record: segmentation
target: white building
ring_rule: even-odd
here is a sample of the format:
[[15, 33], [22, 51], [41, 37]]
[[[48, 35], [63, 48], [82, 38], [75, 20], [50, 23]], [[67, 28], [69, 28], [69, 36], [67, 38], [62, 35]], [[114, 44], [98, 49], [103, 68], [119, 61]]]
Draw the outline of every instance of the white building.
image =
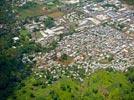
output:
[[66, 4], [72, 4], [79, 3], [80, 0], [62, 0], [60, 1]]

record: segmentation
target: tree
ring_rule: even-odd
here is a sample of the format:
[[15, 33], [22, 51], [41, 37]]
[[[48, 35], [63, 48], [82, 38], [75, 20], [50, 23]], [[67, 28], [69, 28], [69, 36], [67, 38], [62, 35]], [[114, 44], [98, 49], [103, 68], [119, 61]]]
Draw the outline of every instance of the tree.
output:
[[51, 17], [49, 17], [45, 19], [44, 23], [47, 28], [51, 28], [55, 26], [54, 19]]
[[61, 61], [62, 59], [63, 61], [68, 59], [68, 55], [67, 54], [63, 54], [61, 57]]

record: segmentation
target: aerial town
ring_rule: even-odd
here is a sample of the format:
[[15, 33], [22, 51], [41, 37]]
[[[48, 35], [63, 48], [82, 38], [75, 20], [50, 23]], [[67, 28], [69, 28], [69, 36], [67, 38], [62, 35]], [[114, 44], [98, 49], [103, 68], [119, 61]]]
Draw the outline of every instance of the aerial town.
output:
[[[19, 36], [14, 36], [12, 39], [14, 44], [11, 49], [23, 48], [27, 43], [28, 45], [27, 41], [33, 41], [41, 47], [39, 47], [42, 51], [36, 50], [40, 52], [33, 53], [31, 47], [26, 46], [31, 53], [25, 53], [25, 47], [23, 53], [20, 57], [23, 64], [29, 64], [27, 69], [30, 68], [32, 69], [27, 73], [31, 72], [33, 74], [27, 74], [31, 77], [25, 79], [29, 81], [23, 81], [25, 85], [21, 83], [23, 90], [23, 86], [27, 87], [26, 83], [33, 84], [29, 91], [38, 91], [37, 87], [41, 88], [36, 85], [42, 86], [42, 90], [43, 89], [50, 86], [46, 94], [49, 98], [48, 93], [55, 96], [51, 86], [56, 83], [56, 84], [65, 77], [69, 78], [70, 81], [75, 80], [81, 83], [85, 83], [87, 78], [90, 78], [91, 75], [99, 70], [109, 70], [108, 75], [111, 71], [112, 74], [117, 71], [118, 72], [123, 73], [127, 72], [129, 68], [134, 68], [134, 6], [122, 2], [122, 0], [18, 0], [15, 6], [18, 7], [18, 12], [15, 10], [12, 11], [16, 12], [16, 18], [20, 20], [18, 27], [20, 34]], [[56, 94], [56, 99], [52, 95], [52, 99], [39, 99], [38, 94], [32, 92], [29, 98], [33, 98], [31, 99], [27, 99], [27, 90], [25, 91], [22, 90], [19, 92], [14, 92], [18, 95], [9, 100], [132, 100], [133, 96], [131, 99], [106, 99], [108, 94], [104, 87], [102, 90], [106, 92], [105, 99], [80, 99], [83, 97], [76, 99], [70, 99], [66, 98], [58, 99], [59, 98]], [[21, 95], [21, 91], [24, 96], [25, 97], [21, 99], [19, 97]], [[34, 81], [40, 81], [40, 79], [42, 83], [34, 83]], [[81, 84], [80, 91], [85, 86]], [[94, 93], [102, 93], [98, 90]], [[134, 80], [131, 76], [132, 84]], [[23, 73], [27, 75], [26, 71], [21, 73]], [[32, 99], [36, 97], [36, 95], [38, 99]], [[34, 7], [30, 8], [31, 4]], [[30, 38], [26, 35], [29, 34]], [[14, 99], [15, 97], [20, 99]], [[23, 40], [20, 44], [19, 42]], [[21, 46], [16, 46], [19, 44]], [[117, 76], [118, 79], [118, 73]], [[73, 98], [73, 96], [70, 97]]]
[[[61, 10], [60, 11], [64, 14], [54, 17], [54, 21], [55, 25], [54, 26], [50, 28], [46, 28], [43, 23], [44, 19], [48, 17], [49, 16], [40, 16], [38, 17], [38, 21], [32, 20], [24, 25], [27, 30], [33, 34], [33, 38], [37, 43], [41, 43], [41, 45], [48, 45], [55, 41], [58, 43], [58, 46], [53, 50], [48, 53], [42, 54], [44, 53], [41, 53], [37, 54], [35, 58], [33, 59], [37, 61], [37, 66], [38, 70], [46, 69], [54, 69], [50, 67], [58, 67], [65, 68], [65, 66], [73, 67], [74, 66], [82, 66], [85, 71], [85, 75], [87, 73], [89, 74], [95, 70], [98, 69], [111, 67], [115, 70], [119, 70], [123, 71], [134, 64], [134, 11], [126, 5], [121, 3], [119, 0], [104, 0], [103, 2], [85, 1], [82, 0], [81, 5], [79, 0], [63, 0], [62, 2], [69, 4], [75, 4], [75, 8], [69, 7], [71, 8], [67, 8], [63, 6]], [[66, 61], [62, 61], [60, 60], [63, 54], [67, 56], [67, 60]], [[60, 40], [61, 36], [65, 36], [62, 39], [61, 38]], [[74, 33], [70, 35], [71, 31]], [[64, 12], [68, 12], [65, 15]], [[41, 34], [38, 37], [37, 34]], [[35, 29], [37, 30], [35, 33]]]
[[[76, 8], [62, 8], [61, 12], [66, 12], [68, 13], [61, 15], [63, 16], [56, 16], [55, 21], [55, 26], [50, 28], [45, 28], [44, 24], [43, 23], [44, 19], [48, 17], [46, 16], [40, 16], [38, 21], [33, 20], [29, 23], [25, 24], [26, 29], [33, 34], [35, 28], [39, 30], [35, 32], [40, 34], [41, 36], [37, 38], [36, 35], [33, 35], [33, 40], [34, 38], [36, 42], [43, 44], [41, 45], [48, 45], [54, 41], [58, 41], [58, 46], [53, 50], [48, 53], [42, 54], [44, 53], [39, 53], [35, 58], [34, 60], [36, 60], [38, 69], [54, 69], [50, 67], [56, 66], [59, 67], [65, 66], [63, 68], [66, 66], [72, 67], [73, 66], [81, 66], [85, 69], [85, 73], [89, 74], [96, 69], [112, 67], [115, 70], [119, 70], [123, 71], [134, 64], [134, 11], [118, 0], [105, 0], [102, 2], [95, 2], [86, 0], [79, 4], [79, 0], [62, 0], [66, 2], [63, 3], [75, 4]], [[68, 57], [67, 61], [59, 61], [62, 56], [62, 55], [66, 55]], [[68, 33], [73, 30], [74, 31], [72, 35], [68, 35]], [[60, 37], [63, 33], [65, 35], [61, 41]]]

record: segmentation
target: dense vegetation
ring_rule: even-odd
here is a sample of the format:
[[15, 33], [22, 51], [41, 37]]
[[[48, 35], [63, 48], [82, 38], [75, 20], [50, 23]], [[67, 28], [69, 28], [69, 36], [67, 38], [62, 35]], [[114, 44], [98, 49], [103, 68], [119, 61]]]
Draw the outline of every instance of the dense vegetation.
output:
[[134, 0], [124, 0], [127, 4], [132, 5], [134, 5]]
[[131, 94], [134, 94], [134, 86], [133, 84], [134, 80], [133, 74], [134, 76], [134, 69], [132, 69], [125, 73], [115, 71], [107, 70], [108, 71], [102, 70], [98, 71], [90, 76], [89, 78], [85, 78], [84, 82], [80, 83], [80, 82], [75, 80], [71, 78], [63, 77], [55, 83], [49, 86], [45, 85], [44, 80], [45, 79], [36, 79], [32, 76], [23, 81], [22, 81], [20, 86], [16, 88], [16, 90], [13, 95], [8, 99], [11, 100], [15, 100], [13, 99], [22, 100], [27, 100], [25, 99], [32, 100], [133, 100], [134, 98], [134, 96]]
[[[38, 52], [48, 52], [56, 47], [57, 43], [55, 41], [47, 47], [41, 47], [41, 45], [37, 44], [33, 41], [31, 40], [31, 36], [28, 31], [24, 28], [22, 22], [21, 24], [21, 19], [18, 19], [14, 16], [16, 16], [16, 13], [13, 6], [13, 2], [4, 0], [1, 0], [0, 3], [0, 13], [1, 11], [0, 18], [0, 41], [0, 98], [1, 100], [5, 100], [10, 94], [11, 96], [16, 86], [20, 84], [19, 83], [31, 74], [31, 70], [34, 65], [35, 62], [26, 62], [28, 61], [23, 62], [23, 58], [26, 57], [28, 57], [29, 59], [29, 56]], [[49, 27], [54, 24], [49, 23], [54, 19], [52, 19], [50, 17], [50, 21], [48, 17], [48, 20], [46, 24]], [[36, 7], [36, 4], [34, 4], [28, 3], [30, 4], [24, 6], [27, 8], [28, 7], [29, 9], [30, 5], [35, 5]], [[16, 37], [19, 39], [15, 40], [14, 41], [14, 37]], [[33, 56], [32, 58], [30, 57], [30, 60], [32, 60]], [[21, 8], [24, 9], [26, 8]]]
[[[30, 41], [30, 36], [27, 34], [24, 35], [24, 34], [20, 32], [20, 30], [17, 26], [19, 25], [19, 21], [15, 16], [15, 12], [12, 6], [12, 1], [1, 0], [0, 3], [0, 13], [1, 11], [0, 17], [0, 21], [1, 25], [0, 30], [0, 98], [1, 100], [5, 100], [7, 96], [9, 96], [12, 92], [15, 86], [22, 80], [29, 75], [30, 75], [30, 68], [33, 64], [31, 63], [30, 65], [29, 63], [25, 64], [22, 62], [23, 55], [24, 53], [27, 54], [36, 52], [41, 49], [40, 48], [39, 45], [36, 44], [32, 41]], [[20, 39], [16, 41], [12, 38], [17, 37]]]

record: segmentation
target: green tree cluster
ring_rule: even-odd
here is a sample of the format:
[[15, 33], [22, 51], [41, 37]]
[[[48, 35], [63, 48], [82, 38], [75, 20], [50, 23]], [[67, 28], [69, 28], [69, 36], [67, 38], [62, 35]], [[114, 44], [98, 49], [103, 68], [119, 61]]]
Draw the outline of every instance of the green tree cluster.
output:
[[45, 19], [44, 23], [46, 27], [47, 28], [51, 28], [55, 26], [54, 19], [51, 17], [49, 17]]
[[37, 3], [29, 1], [30, 2], [28, 2], [21, 7], [19, 8], [22, 9], [28, 9], [33, 8], [37, 6]]

